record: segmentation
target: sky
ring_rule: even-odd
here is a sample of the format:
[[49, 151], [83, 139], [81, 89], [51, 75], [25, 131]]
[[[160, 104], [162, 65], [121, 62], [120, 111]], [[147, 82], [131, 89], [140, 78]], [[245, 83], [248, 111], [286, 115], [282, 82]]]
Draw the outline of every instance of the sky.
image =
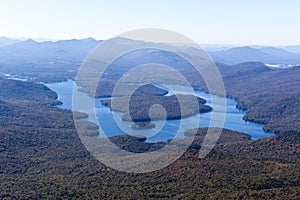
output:
[[9, 37], [43, 38], [60, 39], [78, 39], [90, 37], [98, 39], [108, 39], [127, 31], [143, 28], [159, 28], [172, 30], [185, 35], [195, 41], [201, 44], [230, 44], [253, 45], [300, 45], [300, 0], [106, 0], [108, 1], [99, 0], [0, 0], [0, 36]]

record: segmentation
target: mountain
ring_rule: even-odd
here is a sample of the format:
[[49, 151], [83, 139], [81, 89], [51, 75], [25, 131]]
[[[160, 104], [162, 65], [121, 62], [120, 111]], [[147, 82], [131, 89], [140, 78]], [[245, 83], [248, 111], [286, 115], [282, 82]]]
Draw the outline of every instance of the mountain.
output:
[[70, 40], [63, 40], [55, 42], [50, 41], [44, 42], [37, 42], [31, 39], [6, 46], [0, 47], [0, 74], [11, 74], [15, 76], [19, 76], [21, 75], [26, 78], [37, 80], [41, 80], [41, 77], [50, 76], [49, 80], [58, 81], [65, 80], [69, 78], [73, 78], [76, 71], [79, 67], [84, 59], [92, 49], [102, 42], [91, 38], [86, 39], [78, 40], [74, 39]]
[[241, 45], [225, 44], [204, 44], [202, 45], [201, 45], [205, 50], [209, 52], [213, 52], [225, 50], [229, 50], [228, 49], [240, 46]]
[[264, 53], [257, 49], [255, 49], [247, 46], [245, 47], [237, 47], [226, 50], [220, 51], [215, 52], [210, 54], [215, 61], [224, 63], [229, 64], [236, 64], [249, 61], [259, 61], [266, 57], [268, 57], [268, 55]]
[[300, 54], [296, 55], [298, 54], [292, 53], [281, 48], [269, 47], [263, 47], [265, 48], [261, 48], [260, 51], [261, 51], [272, 56], [273, 57], [281, 58], [283, 60], [293, 60], [293, 59], [297, 60], [300, 56]]
[[75, 59], [76, 60], [82, 60], [95, 46], [99, 44], [99, 41], [89, 38], [87, 39], [79, 40], [66, 40], [54, 42], [49, 41], [45, 42], [37, 42], [31, 39], [11, 45], [0, 48], [0, 58], [1, 62], [6, 64], [11, 63], [11, 64], [18, 63], [30, 63], [34, 64], [36, 62], [41, 62], [44, 64], [51, 61], [66, 61]]
[[297, 46], [290, 46], [284, 47], [284, 49], [290, 52], [300, 54], [300, 45], [295, 45]]
[[2, 47], [14, 44], [20, 42], [20, 40], [12, 39], [5, 37], [0, 37], [0, 47]]
[[[7, 38], [0, 38], [0, 76], [7, 74], [11, 74], [12, 76], [26, 78], [30, 80], [47, 82], [60, 81], [74, 78], [82, 62], [85, 58], [101, 41], [90, 38], [79, 40], [74, 39], [70, 40], [48, 41], [40, 42], [30, 39], [24, 41], [14, 40]], [[276, 65], [280, 64], [293, 65], [300, 64], [300, 53], [296, 53], [300, 48], [299, 46], [294, 46], [282, 48], [269, 47], [265, 46], [242, 46], [238, 47], [235, 45], [203, 45], [214, 61], [227, 64], [236, 64], [255, 61]], [[183, 60], [177, 57], [171, 52], [148, 49], [149, 50], [138, 51], [131, 53], [115, 63], [116, 66], [122, 64], [123, 69], [129, 66], [152, 62], [154, 61], [166, 65], [171, 65], [178, 70], [187, 65]], [[111, 44], [107, 52], [103, 52], [109, 55], [117, 48], [121, 45], [124, 46], [138, 47], [142, 46], [146, 47], [150, 46], [150, 42], [132, 40], [124, 38], [115, 38]], [[177, 48], [185, 48], [184, 52], [188, 52], [191, 56], [195, 54], [194, 47], [184, 46], [174, 46], [174, 51]], [[161, 43], [159, 47], [163, 49], [167, 46], [170, 47], [170, 44], [165, 44]]]
[[236, 47], [226, 50], [218, 51], [214, 52], [210, 52], [210, 55], [215, 61], [228, 64], [236, 64], [245, 62], [249, 62], [253, 61], [262, 62], [266, 64], [299, 64], [300, 62], [300, 52], [299, 54], [291, 52], [288, 51], [282, 48], [266, 47], [257, 48], [253, 47], [245, 46], [243, 47]]

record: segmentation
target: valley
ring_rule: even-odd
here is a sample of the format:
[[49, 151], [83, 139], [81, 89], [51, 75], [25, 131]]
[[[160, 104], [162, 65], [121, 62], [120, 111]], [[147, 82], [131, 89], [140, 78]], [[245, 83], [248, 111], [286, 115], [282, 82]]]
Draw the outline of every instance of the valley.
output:
[[[192, 145], [177, 161], [163, 169], [148, 174], [133, 174], [117, 171], [102, 164], [93, 157], [89, 153], [81, 142], [74, 124], [74, 120], [80, 121], [82, 129], [86, 130], [86, 136], [97, 138], [98, 126], [86, 120], [88, 115], [80, 112], [72, 113], [72, 102], [65, 97], [71, 95], [70, 91], [64, 90], [65, 94], [52, 91], [39, 81], [52, 84], [75, 77], [61, 73], [58, 77], [50, 71], [42, 75], [38, 72], [33, 72], [34, 76], [40, 78], [32, 79], [26, 75], [18, 78], [29, 78], [29, 81], [23, 81], [4, 79], [0, 79], [0, 175], [0, 199], [75, 198], [126, 198], [171, 199], [244, 198], [249, 199], [254, 198], [267, 199], [275, 197], [279, 199], [295, 199], [299, 198], [300, 178], [299, 151], [300, 147], [299, 132], [299, 67], [284, 69], [276, 69], [270, 68], [259, 62], [251, 62], [235, 65], [216, 63], [223, 78], [228, 97], [233, 98], [237, 103], [237, 107], [241, 110], [239, 116], [244, 116], [245, 120], [262, 123], [264, 131], [276, 132], [275, 136], [252, 140], [250, 135], [234, 130], [222, 129], [222, 134], [213, 150], [204, 159], [199, 159], [197, 154], [202, 144], [207, 128], [187, 127], [181, 138], [176, 138], [173, 143], [179, 145], [185, 138], [196, 135]], [[127, 135], [123, 135], [113, 129], [108, 129], [110, 133], [109, 137], [111, 141], [123, 150], [139, 153], [155, 151], [165, 146], [173, 133], [172, 129], [166, 130], [171, 134], [161, 140], [155, 138], [148, 140]], [[163, 89], [148, 85], [142, 95], [133, 97], [134, 102], [145, 102], [146, 107], [158, 102], [163, 104], [163, 97], [168, 93]], [[94, 98], [97, 103], [107, 114], [110, 108], [102, 105], [101, 100], [108, 104], [112, 86], [102, 92], [100, 86], [95, 96], [81, 93], [89, 98]], [[182, 72], [196, 90], [207, 91], [202, 79], [194, 75], [187, 67]], [[230, 110], [233, 114], [228, 116], [234, 117], [235, 102], [228, 100]], [[144, 129], [131, 129], [132, 123], [128, 123], [128, 128], [138, 133]], [[118, 97], [117, 100], [121, 106], [125, 97]], [[65, 82], [71, 89], [74, 82], [70, 81]], [[141, 122], [145, 113], [136, 119]], [[198, 99], [200, 104], [205, 105], [203, 99]], [[155, 94], [155, 97], [148, 97], [149, 93]], [[200, 114], [209, 117], [209, 112]], [[108, 85], [115, 85], [114, 79]], [[171, 93], [166, 99], [173, 98]], [[206, 100], [208, 94], [203, 92]], [[221, 129], [213, 128], [216, 132]], [[176, 119], [168, 121], [176, 122]]]

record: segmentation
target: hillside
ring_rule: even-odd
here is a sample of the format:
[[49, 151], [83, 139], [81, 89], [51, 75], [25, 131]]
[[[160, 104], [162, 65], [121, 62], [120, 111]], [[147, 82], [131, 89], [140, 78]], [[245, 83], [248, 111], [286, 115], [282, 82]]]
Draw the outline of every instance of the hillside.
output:
[[[197, 152], [206, 133], [206, 129], [196, 129], [197, 135], [194, 142], [186, 153], [179, 159], [171, 165], [163, 169], [148, 174], [130, 174], [116, 171], [101, 164], [90, 155], [80, 141], [75, 129], [72, 114], [69, 110], [62, 110], [48, 105], [49, 98], [55, 101], [55, 96], [49, 95], [48, 90], [31, 83], [26, 86], [30, 89], [36, 88], [33, 97], [38, 94], [47, 97], [42, 99], [32, 98], [31, 103], [36, 107], [29, 107], [27, 102], [21, 101], [17, 96], [8, 101], [0, 101], [1, 110], [0, 117], [1, 124], [0, 129], [0, 199], [78, 198], [125, 199], [131, 198], [136, 199], [145, 198], [152, 199], [157, 198], [161, 199], [222, 198], [228, 199], [275, 198], [299, 199], [300, 179], [300, 149], [299, 132], [283, 132], [276, 136], [255, 141], [251, 141], [248, 135], [224, 129], [218, 143], [210, 154], [204, 159], [199, 159]], [[126, 136], [120, 136], [110, 139], [116, 144], [124, 149], [136, 152], [152, 151], [162, 147], [165, 143], [145, 143], [143, 139], [131, 139]], [[10, 84], [0, 84], [0, 90], [12, 91], [23, 82], [9, 80]], [[19, 115], [7, 115], [7, 108], [10, 113], [16, 113]], [[2, 99], [6, 99], [7, 93], [1, 95]], [[86, 127], [93, 127], [90, 123]], [[17, 106], [14, 102], [18, 102]]]
[[[264, 124], [264, 130], [274, 132], [276, 133], [284, 131], [293, 130], [297, 131], [300, 130], [300, 108], [299, 104], [300, 100], [300, 81], [299, 77], [300, 71], [300, 67], [295, 67], [287, 69], [274, 69], [266, 67], [263, 63], [257, 62], [250, 62], [236, 65], [227, 65], [219, 63], [217, 65], [223, 78], [227, 95], [227, 96], [236, 100], [238, 104], [237, 107], [240, 109], [246, 110], [245, 120], [252, 121]], [[193, 86], [201, 90], [208, 91], [202, 78], [187, 71], [186, 73]]]
[[15, 102], [30, 103], [34, 104], [35, 103], [43, 103], [47, 102], [47, 104], [54, 105], [58, 104], [59, 102], [55, 99], [57, 99], [57, 95], [56, 93], [52, 91], [44, 85], [30, 82], [19, 81], [15, 80], [9, 80], [0, 78], [0, 100], [2, 100], [10, 103]]

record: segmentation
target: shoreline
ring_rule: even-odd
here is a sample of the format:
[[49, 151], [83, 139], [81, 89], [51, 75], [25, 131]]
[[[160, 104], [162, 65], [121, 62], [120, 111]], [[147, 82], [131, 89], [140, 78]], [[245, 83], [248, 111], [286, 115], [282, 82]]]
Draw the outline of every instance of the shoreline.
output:
[[[239, 127], [233, 128], [235, 129], [224, 126], [222, 127], [231, 130], [245, 133], [251, 136], [251, 140], [254, 140], [271, 136], [276, 135], [275, 133], [265, 132], [263, 129], [263, 124], [253, 122], [244, 120], [242, 119], [245, 115], [245, 111], [236, 108], [237, 103], [234, 99], [225, 97], [221, 97], [224, 98], [229, 99], [231, 102], [231, 104], [225, 106], [230, 106], [232, 110], [233, 105], [232, 102], [236, 103], [235, 104], [234, 108], [236, 113], [234, 114], [242, 115], [241, 119], [238, 120], [241, 121], [242, 125], [252, 127], [258, 131], [262, 133], [260, 134], [258, 133], [246, 132], [242, 129], [239, 130]], [[70, 84], [74, 84], [74, 81], [69, 79], [68, 81], [61, 82], [49, 84], [46, 84], [47, 88], [49, 85], [49, 87], [52, 91], [53, 89], [50, 87], [54, 85], [60, 86], [62, 84], [66, 83]], [[72, 111], [72, 108], [66, 108], [66, 102], [61, 101], [63, 102], [63, 106], [59, 106], [59, 108], [66, 109], [71, 109]], [[209, 125], [208, 123], [208, 126], [190, 127], [189, 126], [190, 129], [195, 128], [199, 128], [208, 127]], [[212, 95], [205, 92], [199, 91], [198, 90], [194, 92], [204, 93], [208, 96]], [[59, 91], [53, 90], [57, 93], [60, 98], [60, 96]], [[90, 121], [89, 118], [89, 117], [86, 118], [82, 120], [85, 120]], [[97, 101], [102, 98], [94, 98], [92, 99], [97, 99]], [[171, 121], [178, 121], [176, 120], [168, 120]], [[229, 112], [229, 116], [231, 114], [233, 114]], [[117, 113], [118, 116], [121, 113]], [[87, 93], [83, 93], [86, 95], [87, 95]], [[198, 115], [196, 117], [200, 115], [198, 113]], [[203, 99], [207, 100], [206, 98]]]

